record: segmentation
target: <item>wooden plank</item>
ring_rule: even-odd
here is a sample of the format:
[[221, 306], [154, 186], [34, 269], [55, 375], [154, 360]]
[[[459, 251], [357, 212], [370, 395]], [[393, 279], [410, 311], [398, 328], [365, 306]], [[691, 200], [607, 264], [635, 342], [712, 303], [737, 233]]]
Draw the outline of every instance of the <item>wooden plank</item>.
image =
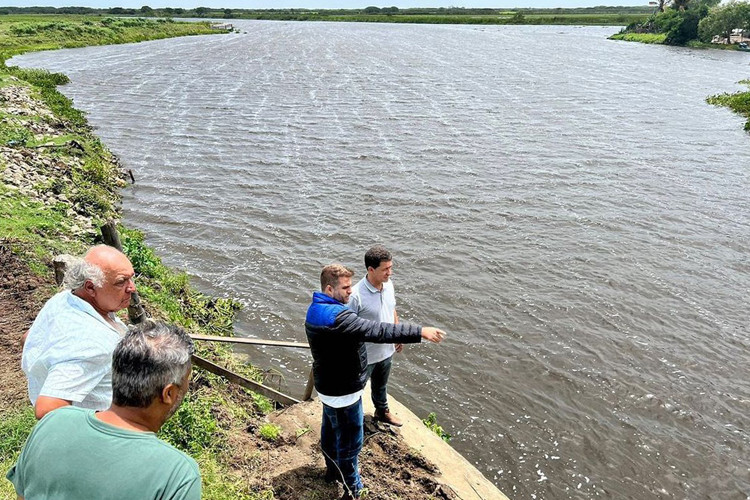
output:
[[259, 339], [235, 337], [226, 337], [194, 334], [190, 336], [194, 340], [223, 342], [241, 344], [245, 344], [271, 346], [284, 347], [301, 348], [310, 349], [309, 344], [305, 343], [301, 343], [284, 341], [267, 340]]
[[253, 381], [213, 363], [205, 358], [193, 354], [192, 359], [194, 364], [215, 374], [225, 377], [231, 382], [235, 383], [253, 391], [261, 394], [281, 404], [290, 405], [301, 402], [300, 401], [287, 395], [273, 389], [257, 382]]
[[314, 387], [314, 373], [312, 367], [311, 368], [303, 397], [303, 401], [308, 401], [312, 398], [312, 394]]

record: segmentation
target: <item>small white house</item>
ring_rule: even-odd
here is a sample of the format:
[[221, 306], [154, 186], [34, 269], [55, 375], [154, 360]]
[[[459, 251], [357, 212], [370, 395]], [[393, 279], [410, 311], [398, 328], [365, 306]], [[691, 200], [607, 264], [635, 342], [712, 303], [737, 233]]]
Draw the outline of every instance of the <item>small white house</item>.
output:
[[719, 44], [734, 44], [744, 42], [750, 42], [750, 30], [734, 29], [730, 34], [729, 40], [725, 36], [718, 35], [714, 35], [710, 43]]
[[731, 31], [729, 43], [733, 44], [735, 43], [746, 42], [750, 41], [750, 30], [735, 29]]

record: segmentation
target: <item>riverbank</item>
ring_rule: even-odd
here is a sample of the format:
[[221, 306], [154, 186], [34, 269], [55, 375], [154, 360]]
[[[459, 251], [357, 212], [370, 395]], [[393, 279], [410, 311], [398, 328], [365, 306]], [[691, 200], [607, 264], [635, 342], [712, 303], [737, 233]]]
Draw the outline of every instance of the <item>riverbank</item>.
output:
[[[0, 410], [0, 468], [6, 470], [12, 465], [35, 421], [26, 397], [25, 379], [20, 370], [19, 338], [28, 328], [42, 303], [56, 291], [49, 261], [58, 253], [78, 254], [97, 241], [100, 224], [109, 219], [119, 220], [120, 190], [127, 184], [117, 160], [93, 133], [82, 114], [54, 88], [68, 81], [65, 76], [2, 66], [0, 70], [0, 319], [0, 381], [2, 406]], [[192, 455], [200, 465], [204, 483], [204, 499], [266, 499], [333, 498], [341, 494], [340, 487], [322, 481], [323, 461], [316, 444], [319, 438], [315, 419], [295, 427], [275, 427], [273, 420], [306, 408], [302, 406], [274, 412], [273, 404], [262, 396], [230, 385], [218, 377], [197, 369], [191, 382], [191, 390], [180, 409], [161, 432], [162, 437]], [[137, 272], [138, 288], [149, 315], [180, 324], [194, 334], [232, 335], [232, 319], [239, 306], [232, 300], [207, 297], [191, 288], [187, 275], [168, 269], [145, 243], [142, 233], [121, 227], [123, 245]], [[465, 491], [445, 485], [440, 469], [430, 461], [431, 451], [415, 452], [399, 435], [381, 431], [371, 434], [363, 452], [363, 477], [370, 489], [369, 498], [474, 498], [470, 483]], [[199, 354], [258, 381], [264, 375], [232, 354], [228, 348], [199, 342]], [[3, 45], [4, 54], [49, 48], [49, 34], [78, 33], [69, 20], [67, 27], [38, 28], [18, 46]], [[16, 498], [8, 481], [0, 482], [0, 498]], [[162, 38], [161, 23], [151, 23], [153, 38]], [[448, 448], [444, 443], [436, 447], [435, 455], [445, 455]], [[404, 433], [425, 430], [418, 421]], [[84, 41], [62, 39], [56, 41], [63, 46]], [[473, 467], [467, 463], [456, 468], [470, 474]], [[117, 31], [124, 36], [134, 35], [123, 25]], [[496, 495], [481, 498], [505, 498], [495, 489]]]
[[[667, 45], [667, 33], [648, 33], [622, 32], [610, 36], [608, 39], [649, 44], [658, 44]], [[740, 50], [737, 45], [717, 44], [702, 42], [697, 40], [693, 40], [684, 45], [688, 47], [699, 49], [711, 49], [736, 51]]]

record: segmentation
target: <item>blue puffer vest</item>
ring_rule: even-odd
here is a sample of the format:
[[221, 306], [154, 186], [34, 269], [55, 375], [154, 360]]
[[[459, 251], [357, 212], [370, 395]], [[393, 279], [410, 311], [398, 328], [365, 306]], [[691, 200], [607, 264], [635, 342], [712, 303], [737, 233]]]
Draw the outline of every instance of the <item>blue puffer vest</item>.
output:
[[394, 324], [371, 321], [360, 318], [339, 301], [320, 292], [314, 292], [311, 304], [308, 309], [305, 324], [306, 333], [313, 357], [314, 384], [317, 392], [330, 396], [340, 396], [354, 393], [364, 388], [366, 381], [367, 356], [364, 342], [387, 343], [416, 343], [421, 341], [421, 326], [406, 323]]

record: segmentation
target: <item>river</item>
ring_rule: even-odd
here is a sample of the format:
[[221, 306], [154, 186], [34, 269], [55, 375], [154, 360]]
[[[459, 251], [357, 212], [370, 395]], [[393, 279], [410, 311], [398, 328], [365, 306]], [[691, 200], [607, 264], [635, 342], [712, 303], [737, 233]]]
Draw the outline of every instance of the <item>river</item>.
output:
[[[400, 318], [445, 328], [449, 338], [441, 345], [408, 346], [395, 362], [390, 392], [422, 416], [434, 411], [456, 446], [511, 498], [695, 498], [750, 499], [750, 387], [748, 309], [750, 286], [750, 139], [739, 116], [704, 103], [707, 95], [741, 89], [735, 82], [750, 77], [750, 57], [747, 53], [654, 46], [606, 40], [616, 28], [537, 26], [458, 26], [236, 21], [242, 33], [27, 54], [10, 63], [65, 72], [73, 81], [62, 89], [87, 116], [99, 135], [133, 172], [137, 183], [124, 191], [124, 222], [143, 230], [166, 263], [189, 271], [200, 290], [239, 299], [245, 307], [236, 324], [241, 336], [304, 341], [304, 313], [323, 265], [337, 260], [364, 274], [364, 250], [377, 241], [391, 248]], [[310, 361], [306, 354], [270, 348], [248, 352], [253, 362], [277, 372], [283, 389], [301, 395]]]

